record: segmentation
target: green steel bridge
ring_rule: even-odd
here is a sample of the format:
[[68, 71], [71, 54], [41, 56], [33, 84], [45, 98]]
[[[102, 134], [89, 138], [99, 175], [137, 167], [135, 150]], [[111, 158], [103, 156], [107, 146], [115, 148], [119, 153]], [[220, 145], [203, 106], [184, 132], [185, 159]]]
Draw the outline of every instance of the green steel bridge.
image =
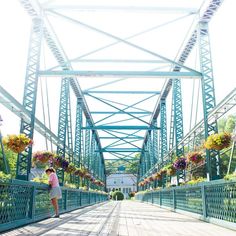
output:
[[[58, 1], [26, 0], [18, 0], [32, 21], [29, 45], [24, 90], [22, 104], [0, 84], [0, 103], [21, 119], [20, 132], [35, 141], [35, 131], [45, 139], [47, 150], [53, 151], [78, 167], [85, 167], [93, 177], [105, 184], [99, 186], [72, 175], [69, 183], [86, 186], [87, 190], [69, 188], [65, 186], [65, 174], [62, 168], [57, 170], [63, 196], [59, 202], [60, 212], [66, 215], [63, 224], [75, 217], [70, 211], [75, 210], [82, 216], [101, 207], [100, 215], [105, 214], [104, 221], [95, 235], [100, 235], [106, 224], [113, 227], [108, 235], [117, 235], [117, 214], [122, 211], [121, 203], [107, 203], [106, 185], [107, 163], [112, 163], [114, 172], [116, 164], [126, 167], [138, 160], [136, 202], [131, 204], [139, 204], [146, 209], [141, 202], [146, 202], [196, 217], [204, 221], [210, 222], [236, 230], [236, 180], [223, 180], [221, 157], [226, 151], [230, 153], [230, 164], [235, 156], [235, 139], [227, 150], [204, 149], [205, 161], [203, 165], [203, 175], [207, 181], [199, 184], [179, 186], [193, 175], [187, 170], [178, 170], [174, 177], [165, 176], [160, 180], [149, 181], [146, 185], [140, 184], [168, 164], [201, 146], [210, 135], [218, 132], [217, 122], [236, 107], [236, 87], [216, 105], [216, 101], [209, 34], [209, 23], [223, 4], [224, 0], [195, 1], [191, 4], [171, 6], [163, 3], [150, 7], [137, 4], [133, 6], [95, 5], [90, 3], [86, 5], [64, 1], [64, 5]], [[9, 230], [36, 222], [42, 222], [51, 216], [48, 195], [48, 185], [31, 182], [33, 146], [28, 146], [24, 152], [18, 154], [15, 180], [0, 181], [0, 232]], [[153, 25], [154, 16], [160, 17], [159, 24], [148, 28], [144, 25], [139, 25], [139, 15], [149, 17]], [[104, 27], [110, 18], [118, 13], [125, 15], [123, 19], [117, 18], [113, 27]], [[126, 26], [138, 23], [123, 36], [118, 31], [125, 27], [128, 14], [132, 16]], [[2, 171], [8, 174], [9, 170], [1, 141], [2, 158], [5, 167]], [[54, 96], [50, 101], [48, 93], [56, 92], [60, 81], [59, 102]], [[168, 30], [173, 30], [172, 25], [177, 29], [186, 28], [183, 35], [170, 32], [165, 35]], [[188, 113], [190, 120], [187, 124], [184, 109], [185, 102], [191, 104]], [[51, 80], [51, 88], [42, 86]], [[175, 180], [175, 187], [166, 184]], [[43, 235], [43, 230], [31, 235]], [[158, 46], [150, 47], [156, 39]], [[28, 235], [26, 229], [22, 228], [23, 235]], [[189, 97], [184, 97], [185, 90], [188, 90]], [[184, 85], [185, 81], [192, 86], [192, 92], [189, 86]], [[228, 174], [233, 171], [229, 164]], [[92, 232], [81, 234], [76, 235], [88, 235]], [[159, 208], [153, 208], [149, 205], [151, 211]], [[136, 235], [123, 233], [119, 235]], [[157, 37], [152, 40], [158, 30]], [[165, 39], [158, 41], [161, 36]], [[60, 227], [56, 222], [55, 227]]]

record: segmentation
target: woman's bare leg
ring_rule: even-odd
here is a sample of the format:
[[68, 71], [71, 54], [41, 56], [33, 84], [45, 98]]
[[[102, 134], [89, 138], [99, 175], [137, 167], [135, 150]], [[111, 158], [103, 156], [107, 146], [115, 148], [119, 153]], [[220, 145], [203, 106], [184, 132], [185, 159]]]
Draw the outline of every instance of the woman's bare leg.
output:
[[57, 198], [52, 198], [54, 199], [51, 199], [52, 204], [54, 208], [55, 214], [58, 215], [59, 215], [59, 210]]

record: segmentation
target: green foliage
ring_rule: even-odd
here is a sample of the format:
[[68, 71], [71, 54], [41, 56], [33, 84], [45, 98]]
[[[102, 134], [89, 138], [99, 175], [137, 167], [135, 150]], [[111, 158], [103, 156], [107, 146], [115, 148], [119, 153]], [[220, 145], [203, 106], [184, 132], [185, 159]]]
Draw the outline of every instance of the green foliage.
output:
[[199, 177], [201, 178], [194, 179], [187, 182], [186, 184], [192, 185], [197, 184], [203, 182], [207, 181], [206, 180], [206, 178]]
[[34, 182], [48, 184], [48, 176], [45, 174], [44, 174], [40, 177], [35, 177], [32, 181]]
[[[231, 150], [229, 150], [223, 154], [221, 154], [221, 168], [222, 174], [224, 177], [227, 173], [229, 163], [230, 159]], [[234, 152], [234, 153], [231, 164], [230, 168], [230, 172], [229, 173], [235, 172], [234, 171], [236, 168], [236, 152]]]
[[[11, 176], [13, 177], [11, 178], [15, 178], [16, 171], [17, 155], [17, 154], [8, 149], [4, 149], [5, 154], [8, 166], [9, 166]], [[2, 151], [0, 147], [0, 171], [4, 171], [5, 169], [2, 156]]]
[[123, 193], [119, 191], [116, 191], [112, 193], [112, 199], [115, 200], [119, 200], [119, 201], [124, 199], [124, 194]]
[[227, 180], [236, 180], [236, 172], [235, 172], [232, 174], [225, 175], [224, 179]]
[[235, 128], [236, 124], [236, 115], [230, 115], [226, 118], [223, 118], [218, 121], [218, 131], [221, 132], [227, 132], [232, 133]]
[[232, 132], [234, 131], [236, 124], [236, 116], [231, 115], [229, 116], [228, 117], [228, 118], [226, 122], [225, 128], [225, 132], [233, 133]]
[[1, 171], [0, 172], [0, 182], [6, 182], [10, 180], [11, 179], [11, 175], [9, 173], [8, 175]]
[[75, 184], [70, 183], [66, 183], [65, 182], [64, 187], [69, 188], [76, 189], [77, 187], [77, 185]]
[[106, 161], [106, 174], [109, 175], [117, 172], [119, 166], [125, 166], [125, 170], [124, 173], [126, 173], [137, 174], [138, 170], [138, 166], [139, 162], [140, 154], [136, 154], [133, 160], [128, 162], [123, 160], [111, 161]]
[[130, 192], [129, 195], [130, 199], [131, 198], [135, 196], [135, 192]]

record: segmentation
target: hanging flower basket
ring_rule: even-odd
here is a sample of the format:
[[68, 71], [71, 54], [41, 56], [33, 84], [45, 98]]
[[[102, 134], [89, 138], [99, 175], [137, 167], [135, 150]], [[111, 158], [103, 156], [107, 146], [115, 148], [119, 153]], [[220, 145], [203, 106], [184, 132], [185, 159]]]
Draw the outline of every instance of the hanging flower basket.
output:
[[75, 176], [80, 176], [81, 170], [80, 168], [76, 168], [75, 172], [74, 173]]
[[154, 180], [155, 179], [151, 176], [149, 177], [148, 178], [149, 182], [153, 182]]
[[56, 169], [59, 168], [61, 168], [66, 171], [67, 167], [68, 169], [69, 163], [67, 160], [66, 161], [64, 157], [60, 156], [55, 156], [54, 161], [53, 159], [53, 164]]
[[33, 144], [33, 140], [32, 140], [29, 138], [24, 134], [21, 134], [17, 135], [7, 135], [7, 136], [3, 138], [3, 144], [7, 146], [6, 147], [16, 153], [20, 153], [24, 151], [26, 147]]
[[140, 182], [139, 182], [138, 186], [142, 187], [143, 185], [144, 187], [144, 182], [142, 181]]
[[161, 180], [162, 178], [161, 172], [160, 174], [159, 172], [155, 174], [156, 181], [157, 180]]
[[156, 178], [156, 174], [154, 174], [152, 175], [153, 181], [154, 181], [158, 180]]
[[166, 174], [169, 176], [174, 176], [176, 174], [176, 170], [174, 166], [172, 165], [174, 164], [170, 164], [164, 167], [165, 171], [166, 169]]
[[83, 178], [87, 172], [87, 170], [83, 168], [77, 168], [75, 172], [73, 173], [77, 176], [79, 176]]
[[174, 168], [177, 170], [182, 170], [186, 169], [187, 165], [187, 161], [186, 158], [182, 157], [177, 159], [176, 160], [173, 164]]
[[232, 137], [231, 138], [231, 134], [224, 132], [217, 134], [213, 134], [208, 137], [204, 144], [204, 145], [206, 149], [210, 149], [221, 150], [230, 146]]
[[90, 179], [92, 177], [90, 173], [87, 172], [84, 176], [85, 179]]
[[190, 152], [189, 154], [188, 152], [187, 158], [188, 162], [192, 163], [197, 164], [203, 161], [204, 159], [204, 157], [202, 153], [200, 152]]
[[76, 170], [76, 168], [74, 164], [72, 163], [70, 163], [66, 169], [65, 171], [70, 174], [73, 174]]
[[165, 175], [167, 172], [168, 171], [164, 168], [162, 168], [159, 173], [162, 175]]
[[50, 160], [52, 161], [55, 155], [55, 154], [49, 151], [38, 151], [34, 153], [33, 154], [33, 162], [36, 163], [40, 163], [44, 164], [50, 161]]

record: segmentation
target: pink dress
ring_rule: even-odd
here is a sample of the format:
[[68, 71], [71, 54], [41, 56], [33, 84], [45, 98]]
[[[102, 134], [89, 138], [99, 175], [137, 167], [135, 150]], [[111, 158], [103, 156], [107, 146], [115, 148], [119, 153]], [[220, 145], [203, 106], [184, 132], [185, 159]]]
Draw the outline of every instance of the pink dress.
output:
[[60, 189], [58, 178], [55, 172], [54, 174], [53, 171], [49, 176], [49, 180], [51, 183], [52, 188], [51, 188], [49, 193], [50, 197], [50, 199], [56, 198], [58, 199], [62, 198], [61, 187]]

